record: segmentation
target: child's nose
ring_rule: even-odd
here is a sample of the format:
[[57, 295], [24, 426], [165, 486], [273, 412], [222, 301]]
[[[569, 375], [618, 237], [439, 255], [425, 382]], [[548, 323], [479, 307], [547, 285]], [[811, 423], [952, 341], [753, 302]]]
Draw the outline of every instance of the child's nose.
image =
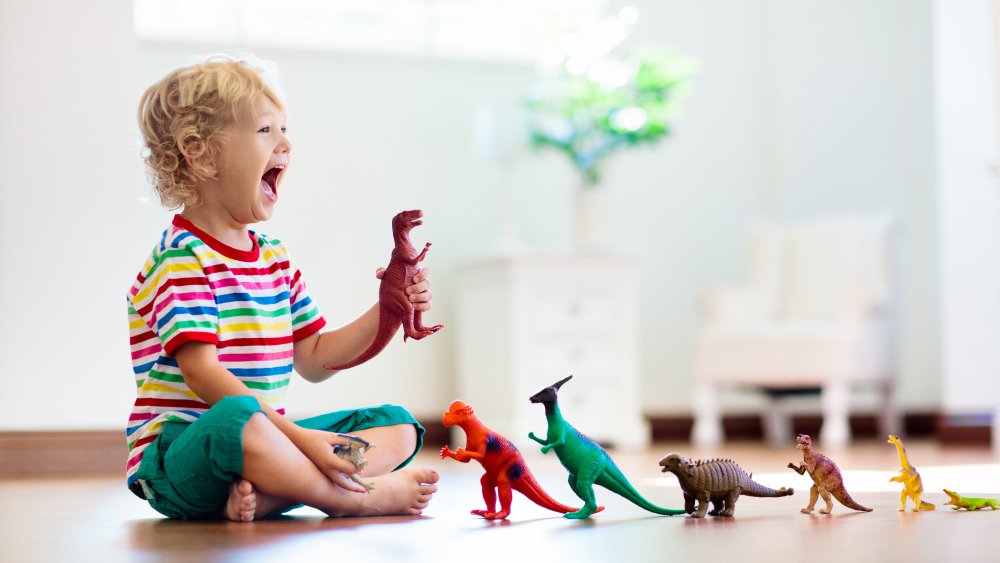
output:
[[292, 144], [289, 138], [282, 133], [282, 140], [276, 148], [276, 152], [281, 153], [286, 153], [290, 152], [292, 148]]

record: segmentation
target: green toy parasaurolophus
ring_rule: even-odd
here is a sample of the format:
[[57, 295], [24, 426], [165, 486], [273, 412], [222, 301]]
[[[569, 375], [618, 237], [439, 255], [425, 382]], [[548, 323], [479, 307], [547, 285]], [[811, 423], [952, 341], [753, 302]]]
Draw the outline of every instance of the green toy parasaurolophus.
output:
[[595, 484], [600, 485], [632, 502], [643, 509], [662, 515], [674, 515], [685, 514], [684, 510], [666, 509], [653, 504], [641, 496], [625, 477], [606, 451], [592, 439], [582, 434], [563, 418], [557, 401], [559, 388], [573, 377], [571, 376], [541, 390], [530, 398], [531, 403], [539, 403], [544, 406], [548, 427], [545, 439], [539, 438], [531, 432], [528, 437], [541, 444], [543, 454], [554, 450], [563, 467], [569, 472], [569, 485], [574, 492], [585, 504], [579, 511], [567, 513], [564, 517], [574, 519], [589, 518], [598, 508], [593, 488]]

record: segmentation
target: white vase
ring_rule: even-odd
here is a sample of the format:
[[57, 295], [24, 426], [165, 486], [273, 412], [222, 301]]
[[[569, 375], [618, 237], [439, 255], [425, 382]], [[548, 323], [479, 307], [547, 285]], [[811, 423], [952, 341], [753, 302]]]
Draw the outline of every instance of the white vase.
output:
[[606, 249], [609, 243], [609, 237], [607, 211], [607, 192], [599, 186], [589, 185], [584, 185], [577, 190], [576, 228], [576, 240], [577, 250], [585, 252], [601, 251]]

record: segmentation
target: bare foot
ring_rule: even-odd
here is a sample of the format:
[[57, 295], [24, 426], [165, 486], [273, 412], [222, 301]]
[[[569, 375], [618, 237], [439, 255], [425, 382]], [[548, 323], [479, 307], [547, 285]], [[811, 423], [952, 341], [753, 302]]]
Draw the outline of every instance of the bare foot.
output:
[[224, 516], [230, 520], [240, 522], [250, 522], [254, 520], [257, 502], [257, 498], [256, 492], [251, 482], [245, 479], [240, 479], [231, 484], [229, 497], [224, 512]]
[[369, 493], [354, 493], [349, 504], [326, 512], [331, 516], [420, 515], [437, 489], [436, 482], [440, 479], [437, 470], [415, 468], [413, 469], [404, 469], [371, 478], [371, 482], [375, 485], [375, 489]]
[[250, 522], [273, 514], [294, 505], [295, 503], [265, 494], [256, 488], [249, 480], [241, 478], [231, 485], [229, 498], [224, 511], [225, 518], [238, 522]]

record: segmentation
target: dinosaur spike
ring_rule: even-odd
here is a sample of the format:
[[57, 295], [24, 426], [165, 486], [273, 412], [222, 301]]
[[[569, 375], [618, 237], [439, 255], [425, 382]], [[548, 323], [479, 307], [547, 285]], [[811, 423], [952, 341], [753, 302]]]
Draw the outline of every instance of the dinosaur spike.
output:
[[552, 387], [555, 387], [557, 390], [560, 389], [563, 384], [569, 381], [569, 380], [573, 378], [572, 374], [567, 377], [553, 384]]

